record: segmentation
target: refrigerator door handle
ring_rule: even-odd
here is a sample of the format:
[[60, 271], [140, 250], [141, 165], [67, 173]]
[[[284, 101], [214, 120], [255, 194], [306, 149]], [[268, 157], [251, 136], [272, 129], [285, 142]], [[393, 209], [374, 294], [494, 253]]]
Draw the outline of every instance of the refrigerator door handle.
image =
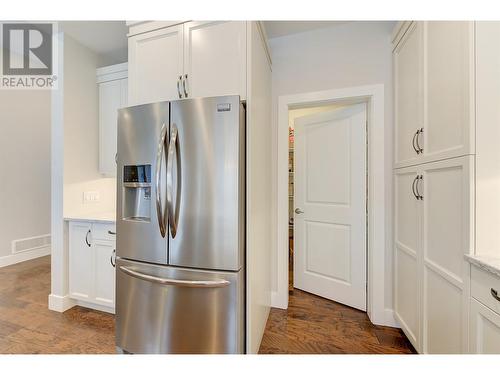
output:
[[165, 141], [168, 127], [167, 124], [163, 124], [161, 130], [160, 139], [158, 145], [156, 163], [156, 179], [155, 183], [156, 191], [156, 207], [159, 226], [162, 237], [165, 237], [166, 233], [166, 228], [165, 217], [164, 213], [162, 209], [161, 190], [161, 167], [165, 145]]
[[[167, 209], [171, 234], [173, 239], [176, 237], [179, 213], [179, 199], [181, 184], [181, 170], [180, 157], [178, 145], [179, 144], [178, 135], [178, 130], [174, 123], [172, 125], [171, 136], [168, 149], [167, 164]], [[176, 191], [176, 195], [175, 204], [173, 201], [173, 165], [174, 153], [177, 162]]]
[[138, 272], [129, 268], [124, 266], [120, 266], [119, 269], [123, 272], [133, 277], [146, 281], [165, 285], [169, 285], [181, 287], [204, 288], [218, 288], [227, 286], [231, 283], [229, 281], [221, 279], [215, 280], [187, 280], [177, 279], [163, 278]]

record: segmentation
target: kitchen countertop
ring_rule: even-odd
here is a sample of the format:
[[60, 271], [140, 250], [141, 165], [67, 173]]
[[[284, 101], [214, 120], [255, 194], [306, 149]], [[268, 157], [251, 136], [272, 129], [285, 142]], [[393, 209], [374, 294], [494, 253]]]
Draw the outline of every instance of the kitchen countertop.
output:
[[500, 277], [500, 256], [487, 256], [469, 255], [465, 254], [465, 259], [474, 265], [499, 277]]
[[116, 212], [99, 212], [101, 213], [79, 214], [75, 214], [65, 215], [64, 220], [69, 221], [81, 221], [94, 222], [111, 223], [115, 223], [116, 219]]

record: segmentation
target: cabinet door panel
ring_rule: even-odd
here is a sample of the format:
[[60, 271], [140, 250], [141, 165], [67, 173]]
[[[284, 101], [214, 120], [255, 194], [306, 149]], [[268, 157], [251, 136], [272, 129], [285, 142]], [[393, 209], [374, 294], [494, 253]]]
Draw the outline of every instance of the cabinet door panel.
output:
[[395, 309], [396, 315], [404, 331], [414, 346], [418, 351], [420, 346], [420, 323], [419, 311], [420, 307], [419, 275], [418, 271], [420, 259], [420, 241], [421, 211], [420, 202], [413, 193], [418, 173], [416, 168], [403, 168], [395, 171], [395, 260]]
[[479, 302], [472, 298], [470, 301], [470, 340], [469, 349], [470, 353], [479, 354], [500, 354], [500, 316]]
[[212, 22], [189, 22], [185, 24], [184, 50], [185, 54], [184, 67], [184, 72], [187, 76], [187, 85], [188, 97], [204, 97], [226, 95], [240, 95], [244, 100], [246, 93], [246, 23], [241, 21], [214, 21]]
[[120, 98], [121, 106], [122, 108], [128, 106], [128, 79], [126, 78], [121, 80], [120, 79], [121, 85]]
[[466, 351], [467, 339], [467, 306], [469, 295], [469, 272], [464, 259], [464, 254], [472, 252], [472, 229], [473, 200], [472, 193], [473, 155], [421, 165], [423, 178], [418, 187], [423, 196], [423, 272], [421, 276], [423, 280], [423, 351], [431, 353], [458, 353]]
[[473, 22], [443, 21], [424, 22], [425, 48], [425, 110], [426, 114], [424, 134], [424, 154], [427, 160], [435, 160], [468, 154], [473, 152], [473, 143], [471, 139], [473, 132], [473, 26]]
[[122, 80], [115, 80], [106, 82], [99, 83], [99, 169], [100, 173], [110, 176], [116, 176], [116, 168], [115, 157], [117, 150], [117, 110], [122, 107]]
[[129, 105], [134, 105], [169, 100], [178, 99], [179, 97], [177, 86], [178, 81], [183, 71], [183, 25], [178, 25], [130, 37], [128, 42], [129, 52], [129, 88], [128, 92], [129, 100]]
[[421, 155], [417, 154], [413, 146], [414, 136], [418, 129], [423, 128], [423, 108], [422, 95], [423, 86], [422, 31], [422, 24], [416, 21], [409, 29], [394, 51], [395, 106], [395, 160], [396, 166], [415, 164]]
[[96, 303], [114, 307], [115, 293], [115, 269], [111, 263], [111, 261], [115, 261], [114, 252], [115, 246], [114, 242], [108, 241], [95, 241], [94, 245], [95, 257], [95, 295]]
[[91, 246], [87, 245], [91, 243], [91, 233], [89, 233], [91, 226], [89, 223], [71, 222], [69, 225], [69, 292], [71, 297], [79, 299], [87, 299], [92, 298], [93, 281], [92, 279], [94, 270], [93, 261], [93, 252]]

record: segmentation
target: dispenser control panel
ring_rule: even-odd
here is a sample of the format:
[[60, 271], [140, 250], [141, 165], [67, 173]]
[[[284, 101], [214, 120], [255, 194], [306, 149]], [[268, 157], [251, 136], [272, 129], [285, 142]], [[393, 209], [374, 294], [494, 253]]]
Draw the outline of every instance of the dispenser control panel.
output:
[[148, 165], [128, 165], [124, 166], [123, 181], [125, 183], [151, 183], [151, 165], [147, 164]]

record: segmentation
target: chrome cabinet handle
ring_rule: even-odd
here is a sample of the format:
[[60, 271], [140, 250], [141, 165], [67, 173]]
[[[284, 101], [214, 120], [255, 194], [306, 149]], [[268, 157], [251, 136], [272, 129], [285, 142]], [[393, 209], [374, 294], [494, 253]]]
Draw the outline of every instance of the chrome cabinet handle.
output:
[[186, 98], [188, 97], [188, 93], [186, 87], [186, 83], [188, 78], [188, 74], [185, 74], [183, 81], [183, 86], [184, 94]]
[[116, 260], [114, 263], [113, 259], [115, 255], [116, 257], [116, 249], [113, 249], [112, 256], [111, 254], [110, 261], [111, 264], [115, 269], [116, 265]]
[[[170, 230], [173, 239], [176, 237], [179, 212], [181, 181], [181, 171], [179, 147], [178, 130], [174, 123], [172, 126], [170, 142], [168, 149], [167, 164], [167, 208]], [[174, 204], [173, 197], [173, 162], [174, 154], [177, 162], [176, 187], [176, 198]]]
[[182, 94], [180, 88], [180, 83], [182, 79], [182, 76], [179, 76], [177, 83], [177, 87], [179, 98], [182, 98]]
[[156, 163], [156, 179], [155, 183], [156, 191], [156, 208], [159, 226], [162, 237], [165, 237], [166, 231], [166, 226], [164, 214], [162, 211], [161, 190], [160, 173], [161, 175], [161, 166], [163, 158], [163, 154], [165, 146], [165, 142], [168, 128], [167, 124], [163, 124], [161, 130], [160, 139], [158, 145]]
[[417, 154], [418, 153], [423, 153], [424, 149], [420, 146], [419, 142], [419, 138], [422, 133], [423, 135], [424, 129], [422, 128], [417, 131], [416, 142], [416, 143], [418, 150]]
[[418, 154], [419, 154], [419, 150], [415, 145], [415, 140], [419, 133], [419, 130], [417, 130], [413, 136], [412, 141], [412, 145], [414, 149], [414, 151]]
[[86, 234], [85, 239], [85, 241], [88, 247], [92, 246], [91, 245], [88, 240], [88, 236], [91, 232], [90, 228]]
[[108, 234], [112, 235], [116, 235], [116, 232], [114, 232], [110, 230], [108, 230]]
[[412, 191], [414, 195], [414, 197], [418, 200], [419, 198], [417, 194], [416, 195], [415, 186], [417, 181], [419, 177], [417, 174], [414, 179], [412, 183]]
[[419, 187], [419, 182], [422, 181], [423, 181], [423, 175], [418, 175], [417, 178], [415, 186], [415, 189], [417, 193], [417, 199], [422, 200], [423, 200], [423, 195], [420, 194]]
[[228, 286], [230, 283], [229, 281], [221, 279], [215, 280], [187, 280], [177, 279], [163, 278], [138, 272], [124, 266], [120, 266], [119, 269], [123, 272], [133, 277], [146, 281], [160, 284], [165, 285], [170, 285], [182, 287], [209, 288], [215, 288]]
[[491, 294], [493, 297], [494, 298], [498, 301], [500, 301], [500, 298], [498, 294], [497, 290], [496, 290], [492, 288], [491, 287], [490, 293], [491, 291]]
[[303, 211], [299, 208], [297, 208], [293, 211], [297, 214], [301, 214], [305, 212]]

